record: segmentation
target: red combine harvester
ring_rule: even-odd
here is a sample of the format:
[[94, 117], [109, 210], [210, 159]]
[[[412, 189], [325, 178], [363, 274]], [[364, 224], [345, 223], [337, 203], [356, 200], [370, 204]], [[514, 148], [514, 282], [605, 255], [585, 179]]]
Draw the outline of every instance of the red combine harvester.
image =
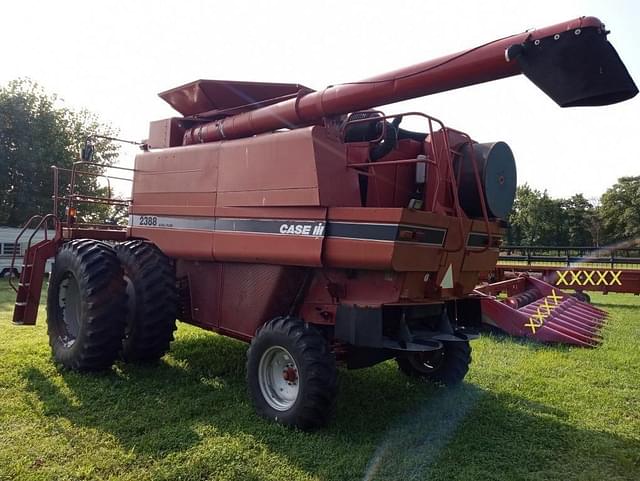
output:
[[[168, 349], [178, 319], [249, 343], [247, 373], [250, 395], [259, 414], [287, 425], [310, 429], [328, 422], [336, 398], [336, 363], [359, 369], [394, 357], [404, 374], [455, 385], [465, 377], [471, 359], [469, 341], [475, 338], [481, 323], [480, 300], [473, 292], [481, 272], [493, 270], [515, 194], [516, 173], [513, 155], [505, 142], [480, 143], [431, 116], [414, 112], [387, 116], [373, 107], [524, 73], [562, 107], [607, 105], [634, 97], [638, 90], [612, 46], [600, 19], [586, 17], [504, 38], [471, 49], [358, 82], [337, 85], [314, 91], [301, 85], [200, 80], [159, 94], [183, 116], [151, 123], [147, 150], [136, 157], [128, 227], [81, 225], [76, 211], [78, 203], [101, 201], [76, 192], [74, 181], [87, 161], [77, 163], [71, 174], [71, 194], [54, 200], [68, 203], [64, 221], [52, 214], [32, 220], [39, 225], [54, 224], [56, 236], [29, 247], [19, 286], [13, 322], [28, 325], [35, 323], [46, 258], [55, 256], [47, 307], [49, 337], [55, 359], [68, 368], [84, 371], [108, 368], [120, 356], [126, 361], [159, 359]], [[401, 129], [401, 121], [410, 115], [424, 120], [423, 132]]]

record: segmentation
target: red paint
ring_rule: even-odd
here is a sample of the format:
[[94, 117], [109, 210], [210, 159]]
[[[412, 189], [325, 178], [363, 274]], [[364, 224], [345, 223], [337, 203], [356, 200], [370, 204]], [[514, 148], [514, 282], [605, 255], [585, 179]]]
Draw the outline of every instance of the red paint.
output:
[[326, 117], [370, 108], [521, 74], [517, 62], [508, 62], [505, 57], [505, 49], [529, 39], [534, 40], [577, 28], [595, 27], [599, 28], [604, 24], [596, 17], [581, 17], [530, 32], [525, 32], [488, 43], [480, 47], [452, 54], [356, 82], [331, 86], [317, 92], [303, 93], [295, 98], [192, 128], [184, 133], [184, 144], [189, 144], [239, 138], [280, 129], [312, 124]]

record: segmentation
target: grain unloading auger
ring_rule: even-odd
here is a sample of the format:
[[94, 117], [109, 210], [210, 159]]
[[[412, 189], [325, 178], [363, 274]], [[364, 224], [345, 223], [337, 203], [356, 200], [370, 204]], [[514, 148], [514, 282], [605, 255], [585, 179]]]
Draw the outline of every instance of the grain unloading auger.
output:
[[[357, 369], [394, 357], [403, 373], [447, 384], [460, 383], [469, 368], [471, 340], [475, 338], [481, 321], [480, 299], [472, 294], [481, 273], [493, 269], [516, 189], [515, 160], [506, 142], [480, 143], [431, 116], [415, 112], [386, 116], [372, 107], [524, 73], [561, 106], [606, 105], [631, 98], [638, 92], [597, 18], [587, 17], [498, 40], [469, 50], [361, 81], [315, 91], [299, 85], [201, 80], [160, 94], [184, 117], [151, 122], [147, 151], [136, 157], [128, 227], [82, 225], [80, 203], [99, 201], [76, 191], [76, 179], [89, 161], [77, 163], [71, 174], [71, 194], [54, 200], [68, 204], [66, 220], [54, 220], [57, 236], [26, 255], [13, 320], [19, 324], [34, 324], [38, 299], [36, 288], [42, 280], [41, 258], [56, 252], [47, 305], [50, 341], [55, 359], [70, 369], [85, 370], [107, 369], [119, 355], [126, 361], [158, 359], [168, 350], [176, 319], [252, 343], [248, 351], [247, 372], [250, 395], [259, 414], [286, 424], [307, 428], [322, 425], [330, 418], [336, 395], [336, 363]], [[425, 123], [421, 133], [399, 127], [406, 116], [416, 116]]]

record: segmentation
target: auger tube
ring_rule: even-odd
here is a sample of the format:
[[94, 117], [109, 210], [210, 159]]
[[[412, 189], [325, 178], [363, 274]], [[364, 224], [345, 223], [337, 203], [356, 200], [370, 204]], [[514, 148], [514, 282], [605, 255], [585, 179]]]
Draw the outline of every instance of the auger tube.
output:
[[[245, 137], [284, 128], [292, 128], [316, 123], [324, 118], [509, 77], [524, 73], [561, 106], [580, 105], [599, 105], [618, 102], [633, 97], [638, 91], [614, 49], [606, 40], [607, 33], [602, 22], [596, 17], [581, 17], [563, 23], [506, 37], [480, 46], [360, 81], [330, 86], [322, 90], [309, 92], [301, 90], [296, 98], [196, 126], [186, 131], [183, 140], [184, 145]], [[562, 66], [568, 66], [558, 80], [558, 57]], [[587, 38], [597, 42], [598, 56], [594, 59], [594, 46]], [[550, 89], [540, 84], [549, 83], [549, 76], [554, 84]], [[561, 93], [553, 92], [559, 82]], [[606, 75], [602, 75], [602, 65], [606, 65]], [[588, 84], [584, 92], [585, 77]], [[556, 52], [562, 44], [562, 52]]]

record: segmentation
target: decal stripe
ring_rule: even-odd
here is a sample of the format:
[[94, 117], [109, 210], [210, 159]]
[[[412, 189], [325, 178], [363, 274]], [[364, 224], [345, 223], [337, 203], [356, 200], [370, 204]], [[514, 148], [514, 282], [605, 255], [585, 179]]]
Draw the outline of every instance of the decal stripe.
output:
[[[351, 239], [406, 242], [411, 243], [443, 246], [447, 229], [431, 228], [420, 226], [397, 224], [380, 224], [337, 222], [329, 222], [327, 225], [327, 235], [330, 237], [337, 237]], [[409, 230], [417, 234], [416, 239], [406, 240], [399, 237], [400, 230]]]
[[467, 244], [468, 247], [485, 247], [488, 242], [488, 238], [487, 234], [481, 233], [473, 233], [473, 232], [469, 234]]
[[211, 231], [215, 230], [215, 218], [211, 217], [167, 216], [141, 215], [129, 215], [129, 223], [128, 227], [172, 228], [177, 229]]
[[[134, 214], [129, 216], [129, 227], [136, 228], [162, 228], [191, 230], [213, 232], [231, 232], [280, 235], [291, 235], [340, 238], [345, 239], [404, 243], [443, 246], [447, 230], [440, 228], [386, 223], [369, 223], [338, 221], [328, 222], [313, 220], [261, 219], [198, 217], [182, 216], [162, 216]], [[400, 230], [409, 230], [416, 233], [416, 239], [405, 240], [399, 237]]]
[[[489, 236], [485, 233], [470, 232], [468, 238], [467, 243], [467, 247], [478, 248], [482, 248], [486, 247], [489, 241]], [[497, 247], [496, 243], [495, 245], [496, 240], [501, 240], [500, 236], [494, 234], [492, 235], [493, 245], [490, 247]]]
[[311, 235], [318, 230], [321, 226], [324, 227], [324, 222], [320, 221], [288, 220], [254, 219], [243, 219], [217, 218], [215, 221], [215, 231], [260, 233], [294, 235]]
[[419, 235], [415, 242], [433, 245], [443, 246], [444, 244], [447, 231], [446, 229], [438, 228], [427, 228], [422, 226], [404, 225], [400, 225], [401, 228], [406, 228], [414, 232]]
[[384, 241], [393, 241], [397, 238], [398, 224], [363, 224], [355, 223], [329, 222], [327, 225], [327, 236], [332, 237], [338, 237], [352, 239], [363, 239], [367, 240], [372, 239]]
[[325, 223], [317, 220], [287, 220], [265, 219], [229, 218], [197, 217], [179, 217], [144, 215], [129, 215], [129, 227], [158, 228], [167, 228], [191, 230], [230, 232], [240, 232], [285, 235], [323, 236]]

